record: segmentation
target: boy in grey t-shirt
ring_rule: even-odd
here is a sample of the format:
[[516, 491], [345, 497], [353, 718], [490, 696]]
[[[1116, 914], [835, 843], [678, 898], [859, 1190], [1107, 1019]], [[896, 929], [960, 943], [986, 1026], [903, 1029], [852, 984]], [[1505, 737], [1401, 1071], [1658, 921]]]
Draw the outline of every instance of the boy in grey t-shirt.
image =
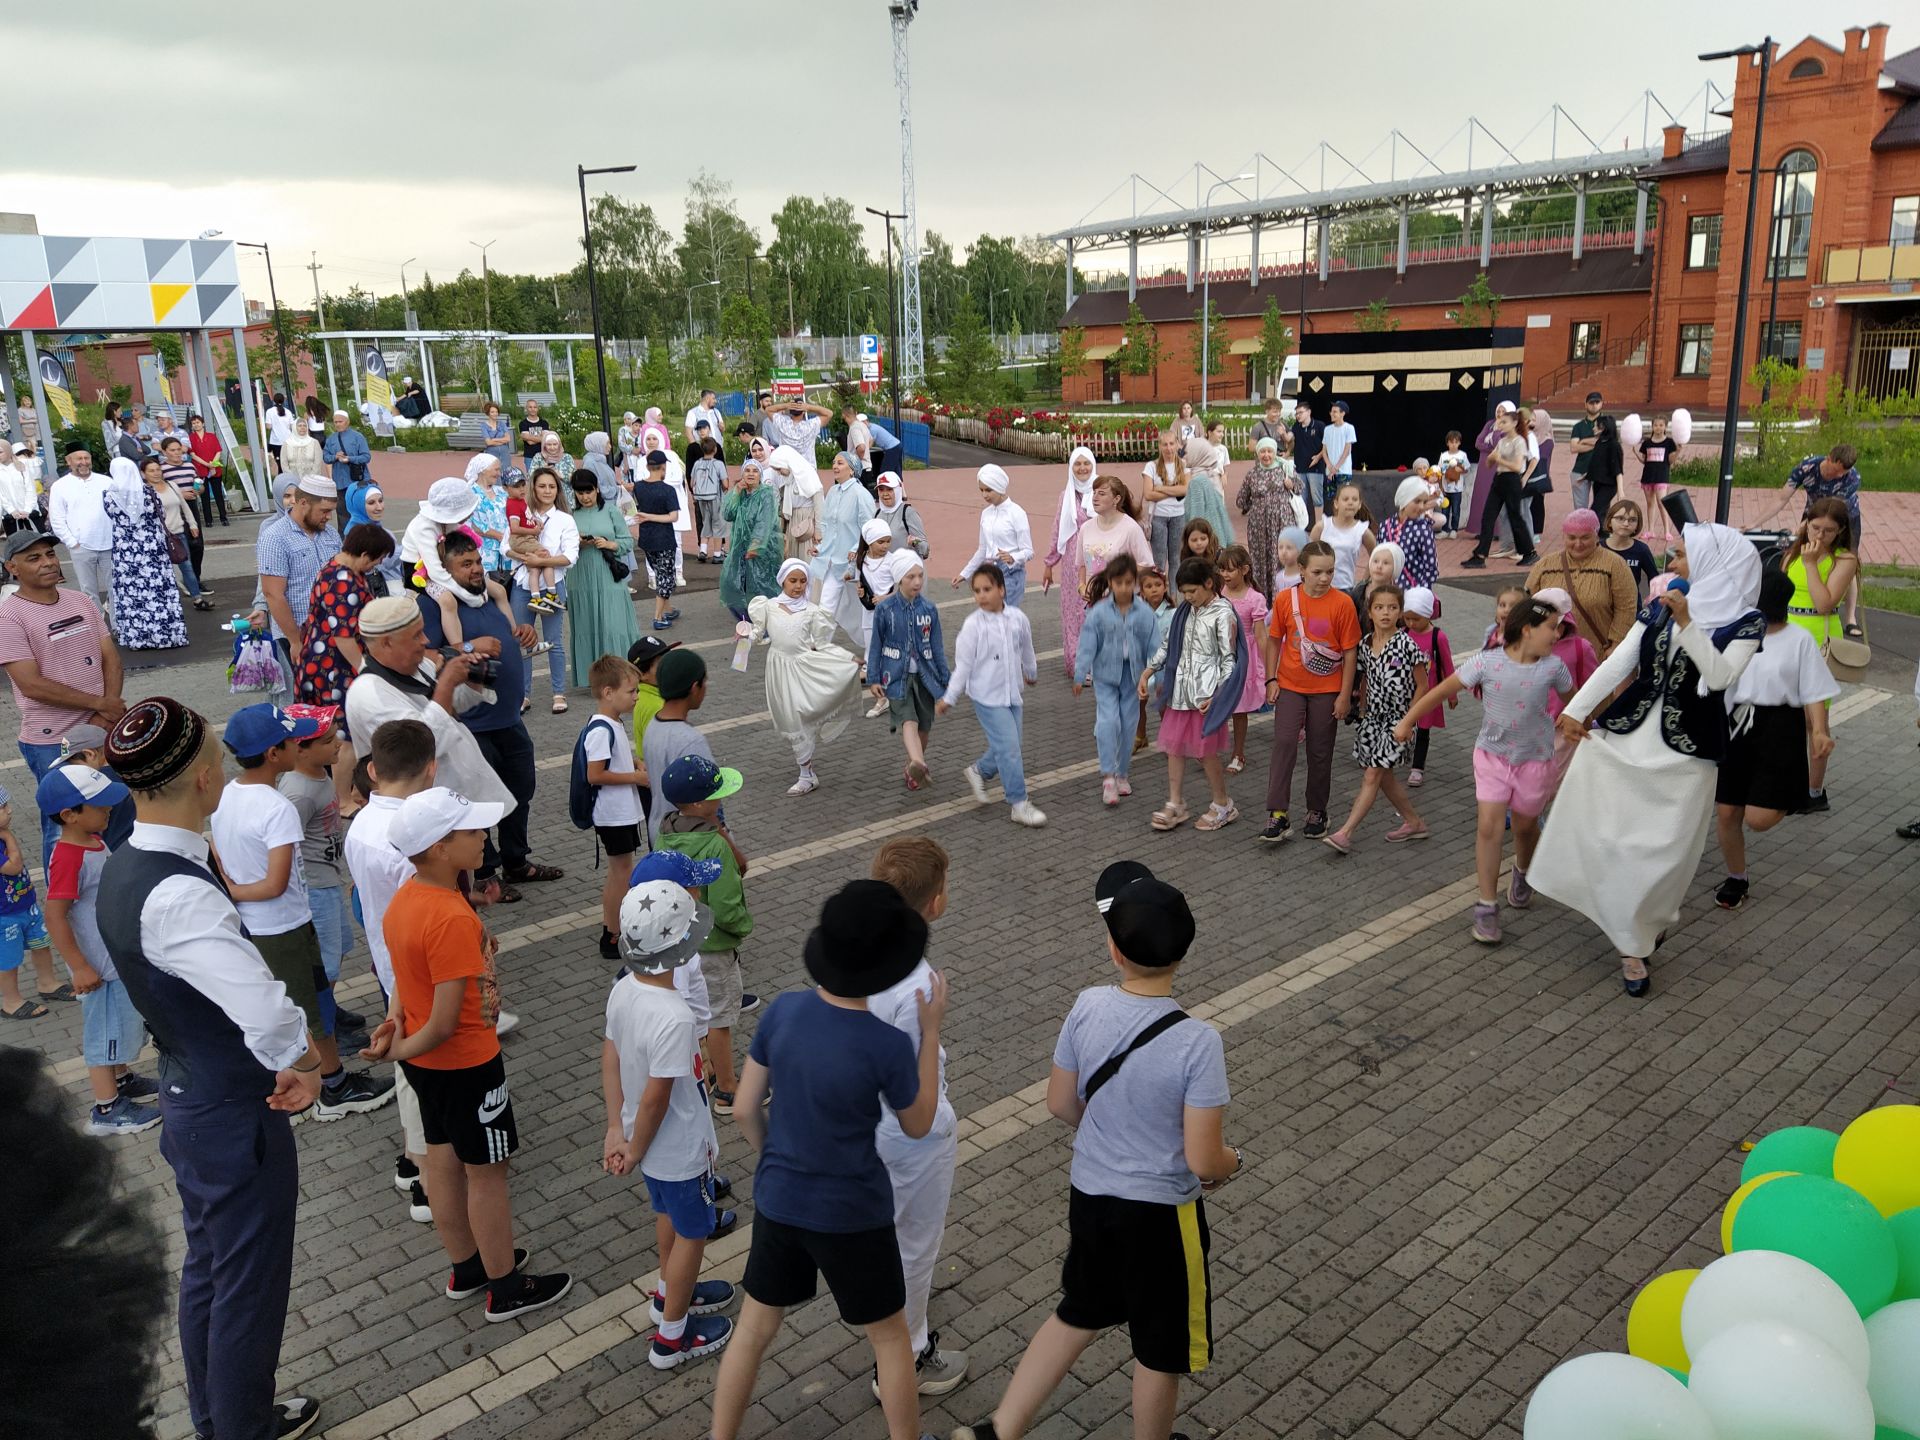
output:
[[[1195, 924], [1183, 895], [1136, 861], [1108, 865], [1095, 887], [1119, 984], [1081, 991], [1061, 1033], [1048, 1086], [1049, 1112], [1076, 1127], [1069, 1215], [1070, 1242], [1059, 1305], [1032, 1340], [994, 1416], [954, 1432], [978, 1440], [1017, 1440], [1078, 1356], [1108, 1327], [1126, 1324], [1135, 1360], [1135, 1435], [1170, 1436], [1181, 1375], [1206, 1369], [1211, 1351], [1210, 1284], [1207, 1273], [1208, 1229], [1201, 1196], [1241, 1170], [1242, 1154], [1222, 1141], [1222, 1123], [1229, 1094], [1221, 1037], [1211, 1026], [1186, 1016], [1172, 998], [1174, 975], [1194, 938]], [[1203, 1140], [1187, 1139], [1190, 1121]]]
[[[344, 959], [354, 942], [344, 849], [344, 826], [337, 791], [328, 768], [337, 762], [344, 735], [338, 724], [340, 706], [293, 705], [286, 712], [297, 719], [314, 719], [324, 726], [317, 735], [296, 745], [295, 769], [277, 777], [277, 790], [294, 806], [303, 827], [299, 858], [328, 987], [338, 984]], [[351, 1054], [366, 1045], [366, 1019], [361, 1013], [339, 1009], [330, 989], [319, 998], [323, 1021], [330, 1018], [339, 1046]]]
[[704, 562], [721, 563], [726, 554], [727, 526], [722, 514], [723, 495], [727, 480], [727, 469], [718, 440], [707, 437], [701, 444], [702, 454], [693, 464], [690, 476], [690, 486], [697, 514], [700, 559]]

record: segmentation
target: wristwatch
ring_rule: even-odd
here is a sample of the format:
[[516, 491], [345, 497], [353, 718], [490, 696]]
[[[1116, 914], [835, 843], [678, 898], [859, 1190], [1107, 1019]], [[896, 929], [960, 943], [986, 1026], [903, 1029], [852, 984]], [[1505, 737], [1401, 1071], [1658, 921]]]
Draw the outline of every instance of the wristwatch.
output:
[[470, 655], [474, 652], [474, 647], [472, 641], [462, 641], [460, 648], [461, 653]]

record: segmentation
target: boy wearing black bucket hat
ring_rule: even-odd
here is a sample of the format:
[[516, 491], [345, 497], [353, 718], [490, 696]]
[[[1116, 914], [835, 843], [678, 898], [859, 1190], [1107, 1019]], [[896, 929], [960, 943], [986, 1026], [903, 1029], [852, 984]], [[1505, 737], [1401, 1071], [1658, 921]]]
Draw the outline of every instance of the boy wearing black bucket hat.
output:
[[[779, 1328], [785, 1308], [810, 1300], [823, 1274], [844, 1322], [867, 1330], [890, 1440], [913, 1440], [920, 1435], [916, 1371], [905, 1315], [905, 1288], [890, 1180], [873, 1138], [885, 1105], [912, 1139], [928, 1135], [939, 1103], [939, 1033], [947, 1002], [946, 979], [936, 970], [919, 1004], [919, 1053], [904, 1033], [868, 1011], [867, 999], [911, 975], [925, 952], [928, 924], [891, 885], [856, 879], [828, 899], [803, 954], [816, 989], [784, 993], [771, 1003], [756, 1030], [736, 1101], [735, 1120], [760, 1154], [754, 1185], [756, 1217], [743, 1286], [748, 1294], [716, 1384], [712, 1440], [735, 1440], [761, 1360]], [[775, 1093], [769, 1115], [760, 1109], [771, 1085]]]
[[1132, 1405], [1136, 1438], [1171, 1437], [1180, 1377], [1207, 1368], [1211, 1347], [1208, 1229], [1201, 1195], [1239, 1172], [1243, 1157], [1222, 1140], [1222, 1123], [1229, 1096], [1221, 1036], [1209, 1025], [1190, 1019], [1171, 997], [1174, 976], [1194, 937], [1196, 927], [1184, 896], [1136, 861], [1108, 865], [1096, 884], [1096, 906], [1105, 918], [1109, 954], [1120, 982], [1082, 990], [1062, 1029], [1048, 1086], [1048, 1110], [1075, 1129], [1069, 1212], [1069, 1251], [1063, 1266], [1061, 1301], [1030, 1343], [993, 1417], [953, 1431], [953, 1440], [1018, 1440], [1081, 1353], [1108, 1327], [1126, 1325], [1135, 1359]]

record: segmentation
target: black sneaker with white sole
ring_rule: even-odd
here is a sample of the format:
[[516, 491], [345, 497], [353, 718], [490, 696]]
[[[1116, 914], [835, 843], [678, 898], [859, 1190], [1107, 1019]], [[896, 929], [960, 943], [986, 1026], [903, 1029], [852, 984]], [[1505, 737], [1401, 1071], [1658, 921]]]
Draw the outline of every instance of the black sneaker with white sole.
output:
[[409, 1204], [409, 1219], [419, 1223], [431, 1223], [433, 1218], [432, 1212], [428, 1198], [420, 1180], [411, 1181], [408, 1188]]
[[335, 1017], [336, 1029], [363, 1030], [367, 1029], [367, 1019], [363, 1014], [336, 1006]]
[[307, 1397], [296, 1396], [274, 1404], [274, 1440], [293, 1440], [309, 1432], [319, 1420], [320, 1408], [317, 1402]]
[[744, 992], [741, 997], [738, 1013], [743, 1016], [753, 1012], [761, 1006], [762, 1002], [760, 995], [750, 992]]
[[412, 1184], [420, 1178], [421, 1173], [419, 1167], [403, 1153], [396, 1161], [394, 1169], [394, 1187], [403, 1194], [409, 1193]]
[[1261, 831], [1260, 838], [1263, 843], [1276, 844], [1283, 843], [1291, 838], [1291, 830], [1289, 818], [1284, 815], [1270, 816], [1266, 827]]
[[1749, 891], [1749, 881], [1745, 878], [1729, 877], [1725, 878], [1718, 888], [1715, 897], [1716, 903], [1720, 908], [1731, 910], [1739, 908], [1747, 899]]
[[1327, 835], [1329, 830], [1328, 817], [1322, 812], [1309, 810], [1302, 831], [1303, 836], [1308, 839], [1320, 839]]
[[571, 1274], [560, 1272], [546, 1275], [518, 1277], [518, 1283], [510, 1288], [489, 1291], [484, 1318], [489, 1323], [501, 1323], [544, 1308], [558, 1302], [570, 1291], [573, 1281]]
[[392, 1101], [395, 1095], [395, 1080], [390, 1077], [378, 1079], [363, 1071], [351, 1073], [337, 1086], [322, 1085], [321, 1094], [312, 1107], [312, 1118], [319, 1122], [335, 1121], [351, 1113], [364, 1113], [380, 1109]]
[[[484, 1267], [477, 1253], [469, 1261], [453, 1266], [444, 1290], [446, 1297], [452, 1300], [464, 1300], [487, 1290], [489, 1284]], [[524, 1269], [530, 1254], [525, 1248], [515, 1247], [513, 1271], [517, 1275]]]

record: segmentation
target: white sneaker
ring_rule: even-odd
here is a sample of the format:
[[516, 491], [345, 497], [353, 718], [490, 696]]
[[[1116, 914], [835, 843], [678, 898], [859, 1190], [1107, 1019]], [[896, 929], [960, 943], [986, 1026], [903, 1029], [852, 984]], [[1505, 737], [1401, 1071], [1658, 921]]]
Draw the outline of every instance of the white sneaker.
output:
[[963, 775], [977, 804], [986, 804], [991, 801], [986, 781], [972, 764], [963, 770]]
[[808, 794], [820, 787], [820, 783], [816, 774], [809, 770], [802, 770], [794, 783], [786, 792], [790, 796], [799, 796]]
[[517, 1014], [501, 1009], [497, 1014], [495, 1027], [496, 1037], [503, 1037], [510, 1033], [517, 1028], [520, 1022], [520, 1018]]
[[1030, 800], [1023, 800], [1012, 804], [1010, 811], [1010, 818], [1014, 823], [1030, 828], [1038, 828], [1046, 824], [1046, 815], [1032, 804]]

